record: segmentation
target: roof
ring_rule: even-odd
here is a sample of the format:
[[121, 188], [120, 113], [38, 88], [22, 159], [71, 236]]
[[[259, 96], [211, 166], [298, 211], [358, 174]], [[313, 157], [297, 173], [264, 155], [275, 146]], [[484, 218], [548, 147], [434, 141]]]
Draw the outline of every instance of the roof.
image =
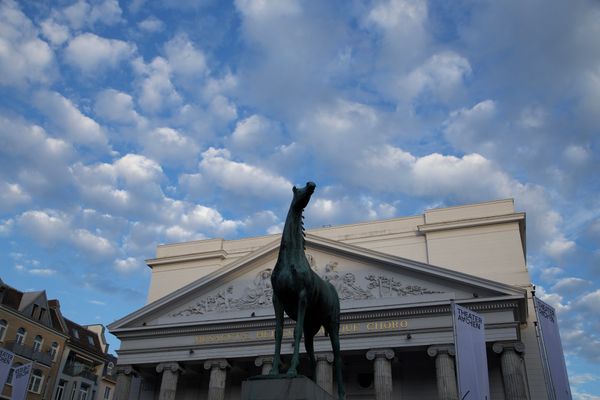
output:
[[86, 351], [103, 358], [106, 356], [103, 351], [97, 335], [93, 332], [69, 319], [63, 317], [67, 329], [67, 333], [69, 336], [69, 341], [73, 346]]

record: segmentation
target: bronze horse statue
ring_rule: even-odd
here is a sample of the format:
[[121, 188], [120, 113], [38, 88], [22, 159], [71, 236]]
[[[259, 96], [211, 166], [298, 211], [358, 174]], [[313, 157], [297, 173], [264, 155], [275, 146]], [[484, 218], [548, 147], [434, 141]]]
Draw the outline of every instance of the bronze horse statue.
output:
[[278, 259], [271, 275], [271, 280], [273, 291], [273, 304], [276, 318], [275, 339], [275, 353], [271, 375], [278, 375], [281, 362], [280, 354], [283, 329], [284, 311], [292, 319], [296, 321], [294, 332], [294, 351], [290, 366], [286, 373], [287, 377], [296, 377], [299, 360], [299, 347], [302, 334], [304, 332], [304, 344], [309, 357], [314, 381], [316, 367], [313, 340], [320, 328], [324, 326], [325, 334], [329, 335], [334, 355], [334, 362], [339, 400], [343, 400], [345, 396], [342, 374], [342, 364], [339, 339], [340, 311], [339, 297], [333, 285], [320, 278], [311, 268], [305, 254], [305, 246], [303, 220], [303, 211], [309, 202], [316, 186], [314, 182], [308, 182], [304, 188], [293, 187], [293, 197], [283, 230]]

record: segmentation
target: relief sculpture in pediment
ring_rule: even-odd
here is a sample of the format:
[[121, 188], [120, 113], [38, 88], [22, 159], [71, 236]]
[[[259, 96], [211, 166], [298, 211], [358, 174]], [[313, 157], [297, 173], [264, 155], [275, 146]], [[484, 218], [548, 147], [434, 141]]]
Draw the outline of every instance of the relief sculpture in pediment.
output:
[[[443, 292], [429, 289], [415, 284], [403, 285], [399, 278], [381, 274], [370, 274], [361, 277], [352, 272], [340, 272], [338, 268], [340, 264], [336, 261], [329, 261], [323, 268], [319, 268], [313, 256], [306, 254], [312, 269], [325, 280], [329, 282], [335, 287], [341, 301], [352, 301], [391, 297], [399, 297], [443, 293]], [[185, 316], [221, 312], [238, 311], [271, 307], [273, 291], [270, 283], [271, 268], [267, 268], [258, 272], [251, 284], [243, 288], [237, 289], [242, 292], [235, 296], [236, 289], [234, 285], [230, 285], [202, 298], [194, 303], [172, 314], [171, 317]]]

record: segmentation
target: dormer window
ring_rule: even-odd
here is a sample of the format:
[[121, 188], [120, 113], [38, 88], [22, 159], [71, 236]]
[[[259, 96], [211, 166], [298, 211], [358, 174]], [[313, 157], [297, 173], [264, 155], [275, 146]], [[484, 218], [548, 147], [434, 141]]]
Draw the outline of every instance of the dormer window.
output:
[[77, 329], [73, 328], [72, 332], [74, 337], [77, 339], [79, 339], [80, 338], [79, 333]]
[[88, 343], [91, 345], [89, 346], [94, 346], [94, 341], [92, 336], [88, 336], [87, 339], [88, 337]]
[[37, 304], [33, 304], [32, 310], [31, 313], [31, 317], [34, 319], [36, 319], [36, 314], [39, 307]]
[[0, 322], [0, 341], [4, 341], [4, 338], [7, 330], [8, 324], [8, 323], [5, 319], [1, 319]]

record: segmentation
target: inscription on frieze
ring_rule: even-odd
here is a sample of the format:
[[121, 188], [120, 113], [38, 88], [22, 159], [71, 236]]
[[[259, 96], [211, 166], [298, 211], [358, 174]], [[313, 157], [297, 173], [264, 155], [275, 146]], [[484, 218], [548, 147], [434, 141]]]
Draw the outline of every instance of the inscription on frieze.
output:
[[[204, 345], [226, 343], [253, 342], [251, 341], [274, 340], [274, 329], [267, 329], [267, 330], [228, 332], [202, 335], [196, 336], [195, 341], [197, 345]], [[400, 331], [407, 329], [409, 325], [408, 320], [385, 320], [381, 321], [360, 322], [341, 324], [339, 334], [343, 336], [348, 335], [370, 333], [382, 333], [399, 330]], [[287, 339], [293, 338], [294, 328], [285, 328], [283, 331], [283, 337]], [[324, 337], [324, 332], [322, 328], [315, 336], [320, 337]]]
[[[369, 274], [365, 276], [358, 276], [353, 272], [342, 272], [337, 261], [329, 261], [323, 268], [319, 268], [313, 256], [306, 254], [312, 268], [324, 279], [332, 284], [338, 293], [341, 302], [396, 297], [414, 296], [444, 293], [440, 291], [430, 289], [416, 284], [405, 284], [399, 278], [382, 274]], [[249, 310], [253, 310], [272, 307], [272, 299], [273, 291], [271, 287], [270, 277], [272, 270], [269, 268], [259, 271], [250, 284], [242, 288], [237, 288], [232, 285], [222, 288], [171, 314], [172, 317], [209, 314], [210, 313]]]

